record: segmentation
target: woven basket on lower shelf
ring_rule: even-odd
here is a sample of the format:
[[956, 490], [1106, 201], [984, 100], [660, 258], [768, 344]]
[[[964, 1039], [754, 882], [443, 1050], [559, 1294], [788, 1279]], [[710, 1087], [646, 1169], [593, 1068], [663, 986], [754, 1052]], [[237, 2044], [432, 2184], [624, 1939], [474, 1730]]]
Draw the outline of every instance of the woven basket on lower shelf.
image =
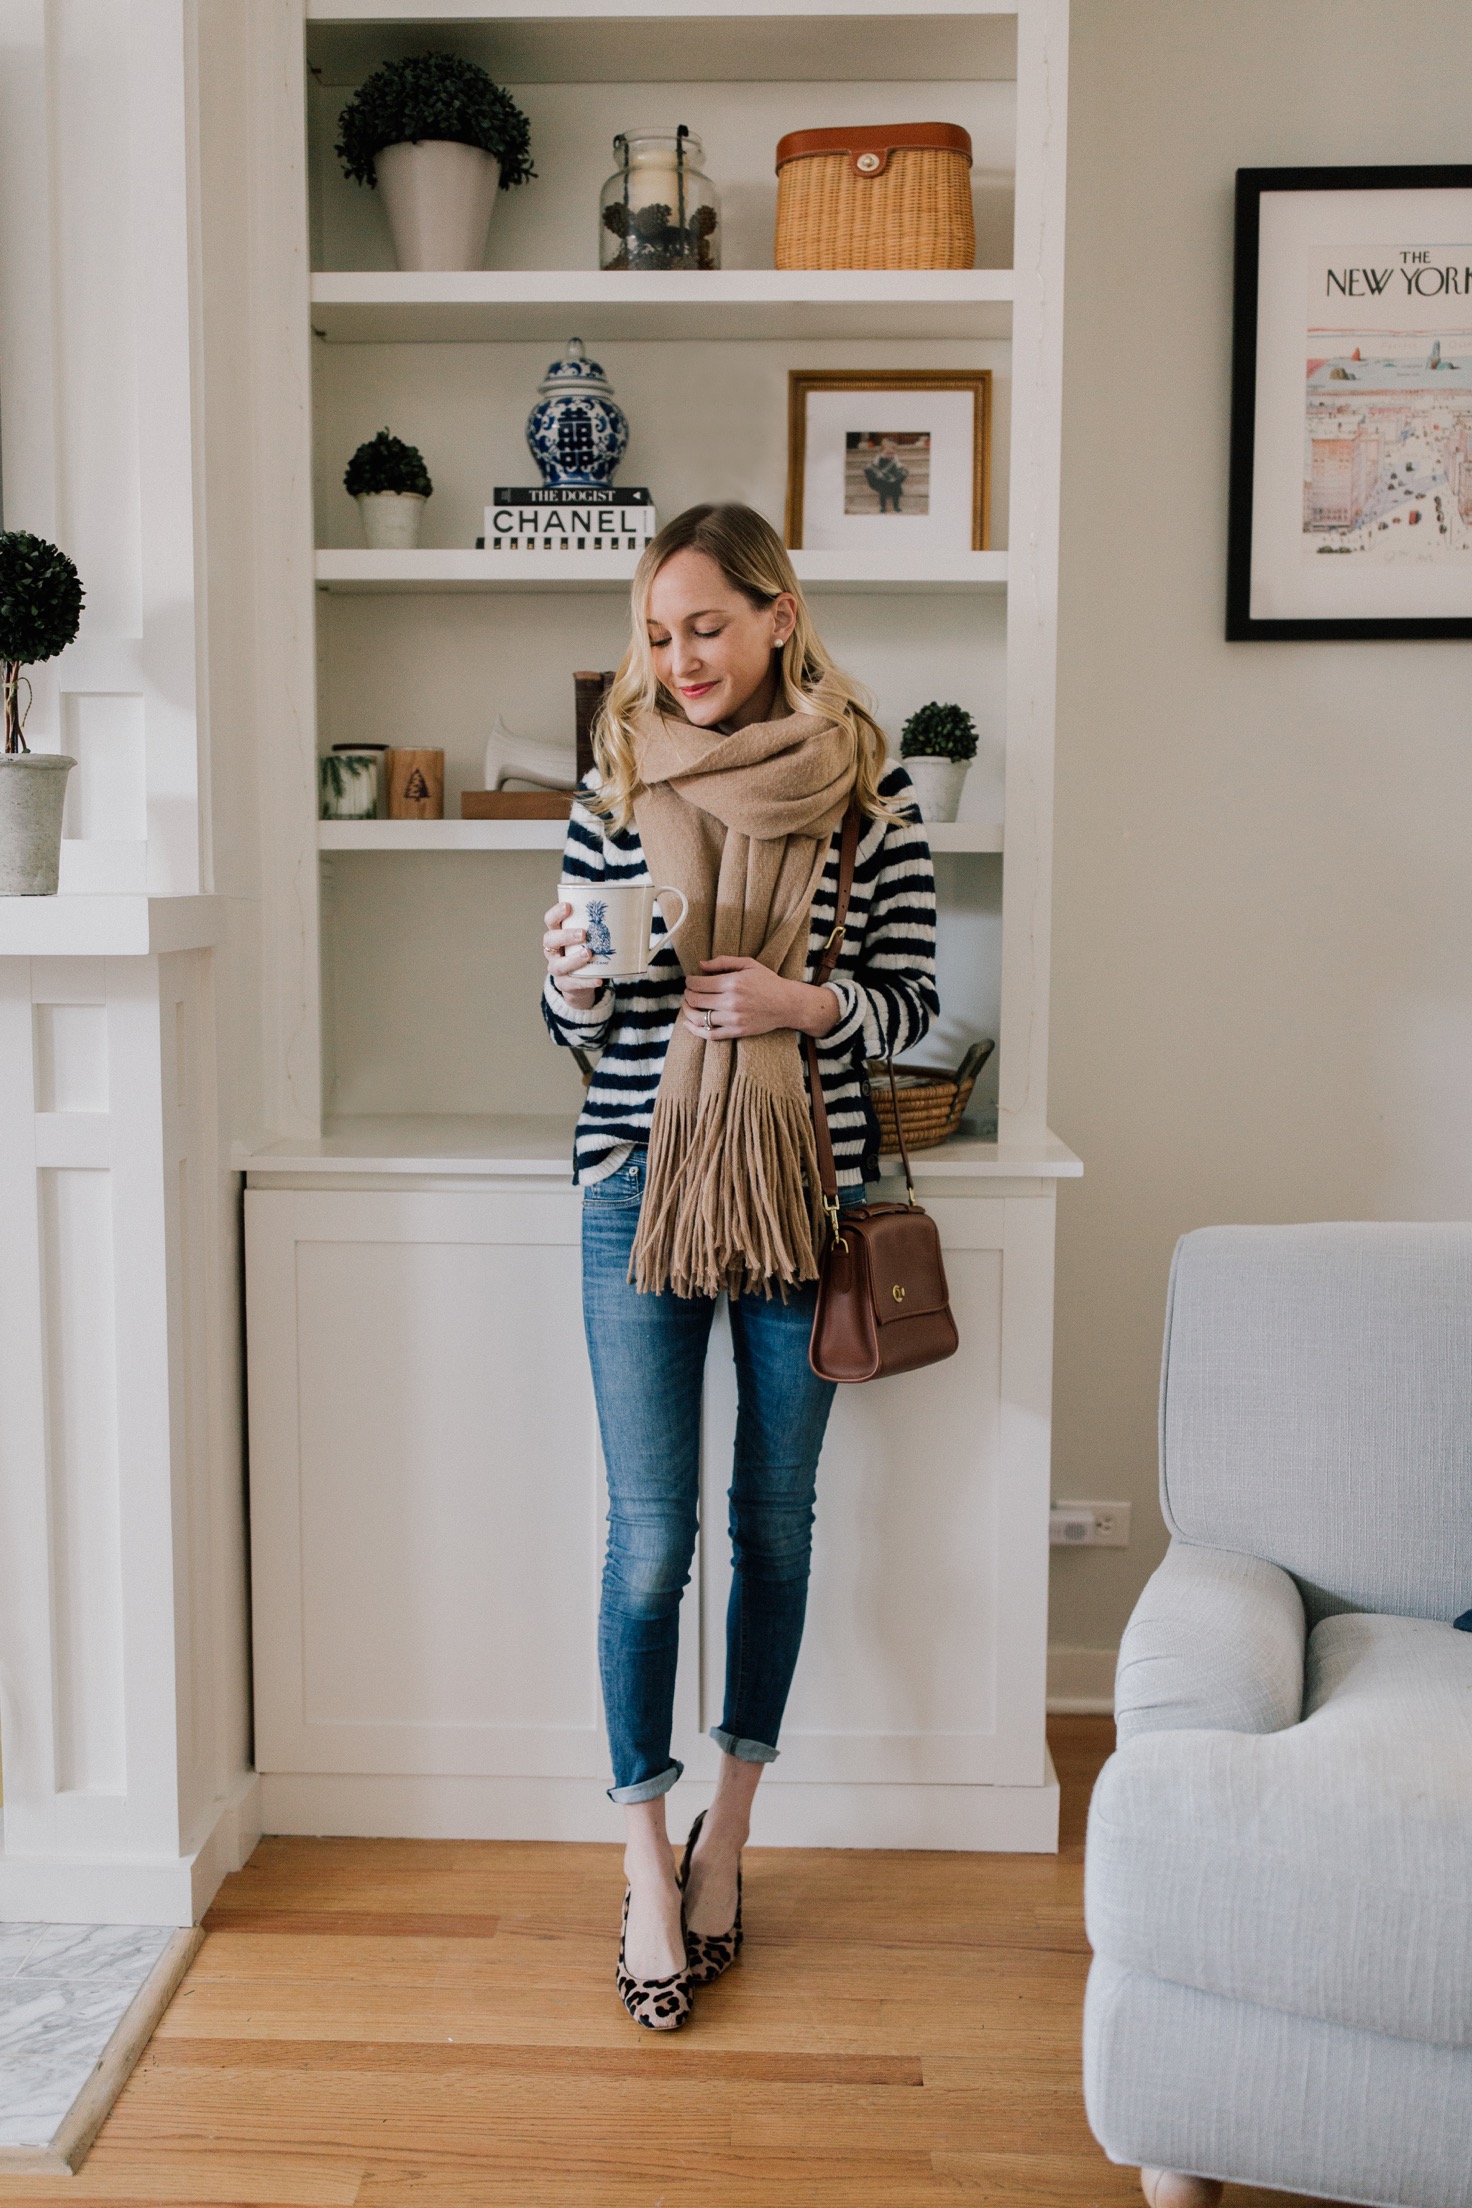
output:
[[[911, 1150], [934, 1146], [955, 1134], [971, 1095], [978, 1073], [992, 1053], [995, 1044], [989, 1039], [974, 1044], [955, 1073], [896, 1069], [896, 1082], [906, 1144]], [[868, 1068], [872, 1100], [880, 1128], [880, 1154], [897, 1153], [899, 1146], [887, 1069], [882, 1061], [871, 1061]]]

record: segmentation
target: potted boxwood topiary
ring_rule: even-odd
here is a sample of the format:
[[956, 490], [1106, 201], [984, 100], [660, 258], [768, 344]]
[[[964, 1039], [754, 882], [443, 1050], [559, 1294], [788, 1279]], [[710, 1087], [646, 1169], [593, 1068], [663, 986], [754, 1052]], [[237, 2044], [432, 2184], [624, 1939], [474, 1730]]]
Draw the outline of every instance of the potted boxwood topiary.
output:
[[349, 462], [343, 478], [345, 489], [357, 502], [368, 547], [376, 549], [404, 549], [417, 545], [424, 503], [432, 494], [432, 483], [419, 449], [393, 436], [386, 427], [372, 439], [360, 445]]
[[948, 822], [956, 820], [964, 778], [978, 748], [978, 734], [973, 718], [958, 705], [932, 702], [921, 707], [903, 726], [900, 754], [913, 783], [923, 820], [930, 822]]
[[57, 753], [31, 753], [23, 731], [31, 689], [23, 667], [55, 657], [76, 638], [84, 594], [76, 566], [57, 547], [25, 531], [0, 532], [0, 668], [3, 672], [4, 753], [0, 757], [0, 895], [50, 895], [57, 891], [63, 808], [67, 779], [76, 760]]
[[337, 151], [346, 176], [373, 189], [380, 185], [400, 270], [465, 270], [481, 267], [496, 193], [532, 178], [529, 120], [479, 65], [450, 53], [434, 52], [384, 64], [368, 78], [341, 113]]

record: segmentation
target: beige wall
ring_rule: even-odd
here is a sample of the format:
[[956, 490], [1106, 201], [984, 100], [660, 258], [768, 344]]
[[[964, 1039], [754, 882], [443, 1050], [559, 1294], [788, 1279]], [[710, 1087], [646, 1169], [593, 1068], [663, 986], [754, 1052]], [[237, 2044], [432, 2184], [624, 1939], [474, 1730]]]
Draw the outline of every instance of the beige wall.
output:
[[1073, 0], [1060, 687], [1051, 1119], [1087, 1168], [1060, 1196], [1055, 1496], [1134, 1501], [1133, 1546], [1055, 1557], [1052, 1642], [1084, 1649], [1112, 1646], [1164, 1544], [1156, 1487], [1154, 1419], [1164, 1292], [1175, 1237], [1207, 1221], [1472, 1217], [1472, 653], [1463, 643], [1287, 645], [1223, 643], [1233, 177], [1237, 166], [1472, 161], [1472, 9], [1467, 0]]

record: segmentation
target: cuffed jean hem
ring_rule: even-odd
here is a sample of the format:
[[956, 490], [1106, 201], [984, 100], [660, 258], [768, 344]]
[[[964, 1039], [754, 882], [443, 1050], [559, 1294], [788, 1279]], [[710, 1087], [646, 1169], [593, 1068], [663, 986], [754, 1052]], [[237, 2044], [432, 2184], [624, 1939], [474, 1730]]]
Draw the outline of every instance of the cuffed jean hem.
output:
[[725, 1753], [737, 1759], [762, 1764], [777, 1761], [779, 1749], [766, 1743], [740, 1738], [718, 1727], [711, 1727], [710, 1736]]
[[670, 1791], [683, 1774], [684, 1765], [675, 1759], [666, 1771], [652, 1779], [626, 1787], [615, 1787], [608, 1790], [609, 1799], [620, 1804], [634, 1804], [654, 1799]]

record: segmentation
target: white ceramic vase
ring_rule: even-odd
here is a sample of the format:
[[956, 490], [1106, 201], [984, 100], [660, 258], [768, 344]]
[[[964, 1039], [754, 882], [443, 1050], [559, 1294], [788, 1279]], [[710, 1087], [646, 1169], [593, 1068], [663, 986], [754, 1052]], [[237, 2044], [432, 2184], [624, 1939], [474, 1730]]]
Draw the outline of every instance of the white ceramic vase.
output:
[[902, 763], [913, 784], [923, 820], [936, 823], [954, 822], [957, 817], [962, 790], [970, 762], [953, 760], [943, 756], [905, 756]]
[[417, 548], [425, 499], [420, 493], [390, 492], [358, 493], [356, 502], [361, 515], [366, 546], [371, 549], [395, 550]]
[[77, 762], [70, 756], [46, 753], [0, 754], [0, 895], [53, 895], [57, 893], [63, 812], [68, 775]]
[[453, 141], [427, 140], [401, 143], [381, 149], [374, 158], [374, 175], [385, 206], [399, 270], [470, 270], [483, 268], [487, 235], [499, 185], [500, 163], [484, 150]]

